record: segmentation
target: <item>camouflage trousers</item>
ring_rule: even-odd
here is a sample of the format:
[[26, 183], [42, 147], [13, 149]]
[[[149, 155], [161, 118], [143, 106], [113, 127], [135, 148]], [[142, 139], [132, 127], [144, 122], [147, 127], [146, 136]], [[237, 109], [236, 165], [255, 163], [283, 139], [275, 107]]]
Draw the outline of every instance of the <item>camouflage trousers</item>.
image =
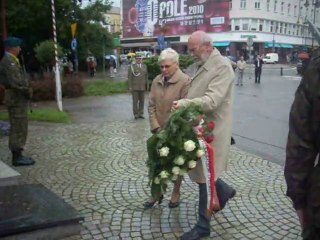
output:
[[11, 151], [22, 150], [24, 147], [26, 143], [28, 128], [27, 107], [8, 107], [8, 111], [10, 124], [9, 141], [9, 147]]

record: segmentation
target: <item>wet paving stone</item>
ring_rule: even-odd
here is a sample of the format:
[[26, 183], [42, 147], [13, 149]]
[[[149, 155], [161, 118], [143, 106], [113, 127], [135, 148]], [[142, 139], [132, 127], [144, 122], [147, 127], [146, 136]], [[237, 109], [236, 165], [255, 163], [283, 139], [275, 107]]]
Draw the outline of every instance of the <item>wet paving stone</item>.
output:
[[[32, 156], [37, 161], [34, 166], [19, 168], [15, 168], [22, 176], [22, 183], [41, 183], [76, 208], [85, 219], [81, 235], [68, 238], [68, 240], [93, 239], [177, 239], [183, 232], [191, 229], [197, 220], [197, 186], [186, 176], [182, 184], [180, 206], [174, 210], [168, 208], [172, 186], [171, 184], [162, 204], [144, 211], [142, 204], [149, 196], [147, 169], [145, 164], [146, 156], [146, 140], [150, 136], [147, 120], [136, 121], [132, 120], [90, 124], [73, 124], [69, 125], [51, 124], [30, 124], [26, 153]], [[296, 215], [289, 200], [285, 195], [286, 188], [283, 176], [283, 168], [232, 146], [229, 156], [229, 169], [222, 178], [237, 189], [237, 195], [227, 205], [225, 209], [212, 217], [210, 239], [300, 239], [299, 235], [300, 229]], [[10, 165], [11, 157], [7, 148], [7, 137], [2, 137], [0, 141], [0, 154], [4, 162]]]

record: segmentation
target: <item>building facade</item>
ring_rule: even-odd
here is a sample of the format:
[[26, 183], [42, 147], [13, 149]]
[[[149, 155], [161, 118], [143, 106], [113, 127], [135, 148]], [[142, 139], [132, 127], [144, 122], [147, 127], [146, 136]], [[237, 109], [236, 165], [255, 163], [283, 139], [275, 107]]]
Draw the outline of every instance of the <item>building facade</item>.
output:
[[[121, 44], [124, 48], [139, 49], [153, 49], [155, 53], [160, 48], [159, 38], [163, 39], [163, 47], [170, 46], [185, 54], [188, 37], [193, 31], [203, 30], [209, 33], [214, 40], [213, 44], [225, 55], [243, 56], [247, 59], [258, 54], [262, 55], [271, 52], [278, 52], [281, 62], [294, 60], [297, 52], [319, 47], [319, 44], [308, 29], [307, 20], [320, 27], [320, 0], [314, 0], [209, 0], [170, 0], [166, 1], [158, 0], [143, 1], [146, 6], [142, 6], [142, 0], [128, 0], [121, 3], [122, 23], [122, 35]], [[211, 10], [216, 8], [216, 12]]]

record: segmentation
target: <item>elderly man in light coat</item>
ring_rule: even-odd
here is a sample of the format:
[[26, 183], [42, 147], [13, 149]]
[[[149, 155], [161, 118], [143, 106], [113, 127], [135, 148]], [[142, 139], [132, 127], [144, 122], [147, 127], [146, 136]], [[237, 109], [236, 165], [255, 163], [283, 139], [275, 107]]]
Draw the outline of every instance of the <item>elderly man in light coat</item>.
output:
[[[188, 91], [187, 99], [182, 99], [174, 102], [172, 108], [173, 110], [191, 103], [199, 104], [203, 109], [207, 119], [215, 122], [215, 128], [213, 132], [215, 139], [212, 143], [215, 153], [215, 171], [216, 177], [220, 176], [222, 172], [226, 170], [228, 161], [227, 155], [229, 151], [232, 128], [233, 83], [234, 75], [233, 69], [227, 59], [223, 57], [217, 49], [212, 47], [212, 40], [210, 36], [202, 31], [196, 31], [189, 37], [188, 44], [188, 49], [195, 61], [194, 75], [191, 79], [190, 87]], [[196, 168], [192, 169], [189, 173], [190, 178], [199, 185], [199, 217], [196, 226], [190, 231], [182, 235], [181, 239], [185, 240], [196, 239], [210, 235], [210, 221], [212, 213], [207, 209], [208, 195], [206, 180], [201, 161], [198, 161]], [[235, 195], [235, 190], [219, 178], [215, 182], [218, 201], [218, 206], [214, 211], [219, 211], [224, 207], [227, 201]]]

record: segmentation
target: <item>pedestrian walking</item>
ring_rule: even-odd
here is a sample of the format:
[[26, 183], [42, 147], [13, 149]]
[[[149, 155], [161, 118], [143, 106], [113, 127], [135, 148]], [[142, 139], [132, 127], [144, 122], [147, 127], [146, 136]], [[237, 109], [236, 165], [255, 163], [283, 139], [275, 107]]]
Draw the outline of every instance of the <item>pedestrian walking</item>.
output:
[[142, 56], [138, 55], [136, 57], [136, 61], [129, 66], [128, 69], [128, 82], [129, 92], [130, 90], [132, 94], [133, 104], [133, 110], [134, 118], [136, 119], [140, 118], [144, 119], [144, 105], [145, 93], [148, 89], [148, 73], [147, 66], [143, 63]]
[[[164, 126], [169, 117], [173, 101], [187, 97], [186, 96], [188, 87], [190, 80], [188, 76], [179, 69], [179, 56], [177, 52], [170, 48], [162, 50], [158, 61], [160, 65], [161, 73], [153, 80], [149, 96], [149, 103], [148, 108], [151, 133], [158, 133]], [[180, 188], [182, 180], [181, 175], [175, 182], [170, 202], [168, 203], [169, 208], [175, 208], [179, 206], [180, 194]], [[156, 202], [152, 197], [150, 200], [144, 203], [144, 208], [152, 208]], [[160, 205], [163, 198], [163, 194], [158, 201]]]
[[95, 76], [96, 68], [96, 62], [94, 57], [89, 57], [88, 60], [88, 67], [90, 76], [93, 77]]
[[284, 171], [287, 187], [287, 194], [292, 200], [293, 206], [296, 210], [302, 229], [302, 236], [304, 240], [320, 240], [320, 167], [319, 163], [320, 143], [320, 77], [320, 56], [310, 63], [295, 94], [295, 98], [291, 107], [289, 119], [289, 131], [286, 149], [286, 161]]
[[263, 61], [262, 58], [258, 55], [257, 55], [255, 61], [254, 60], [255, 70], [255, 83], [261, 84], [260, 83], [261, 76], [262, 70]]
[[223, 57], [217, 49], [212, 47], [212, 39], [208, 34], [202, 31], [196, 31], [188, 38], [188, 48], [190, 55], [194, 58], [195, 64], [194, 63], [195, 74], [191, 79], [190, 87], [186, 99], [182, 99], [174, 102], [172, 108], [174, 110], [182, 106], [187, 106], [190, 104], [199, 104], [204, 111], [207, 121], [215, 121], [215, 127], [213, 131], [216, 140], [211, 143], [215, 151], [215, 174], [217, 178], [215, 182], [217, 196], [216, 197], [217, 207], [212, 210], [207, 208], [208, 199], [207, 180], [204, 173], [204, 167], [199, 160], [195, 168], [189, 171], [189, 175], [192, 181], [196, 182], [199, 187], [199, 198], [198, 221], [191, 231], [184, 233], [181, 237], [182, 240], [200, 239], [202, 237], [210, 236], [210, 221], [213, 211], [219, 211], [223, 209], [229, 199], [235, 196], [235, 190], [223, 181], [219, 176], [226, 170], [228, 161], [228, 154], [230, 146], [232, 123], [233, 85], [234, 73], [231, 65], [225, 57]]
[[28, 128], [28, 118], [27, 114], [29, 102], [32, 97], [32, 89], [26, 77], [24, 70], [19, 61], [18, 56], [21, 50], [20, 45], [21, 47], [22, 40], [15, 37], [9, 37], [4, 41], [5, 51], [4, 56], [0, 63], [0, 82], [5, 88], [5, 104], [6, 104], [9, 116], [10, 127], [9, 138], [9, 148], [12, 153], [12, 165], [17, 166], [31, 165], [36, 162], [30, 157], [26, 157], [22, 155], [27, 138]]
[[244, 57], [242, 56], [241, 55], [240, 60], [237, 61], [237, 84], [235, 85], [239, 85], [242, 86], [243, 84], [243, 77], [246, 66], [246, 62], [244, 61]]

